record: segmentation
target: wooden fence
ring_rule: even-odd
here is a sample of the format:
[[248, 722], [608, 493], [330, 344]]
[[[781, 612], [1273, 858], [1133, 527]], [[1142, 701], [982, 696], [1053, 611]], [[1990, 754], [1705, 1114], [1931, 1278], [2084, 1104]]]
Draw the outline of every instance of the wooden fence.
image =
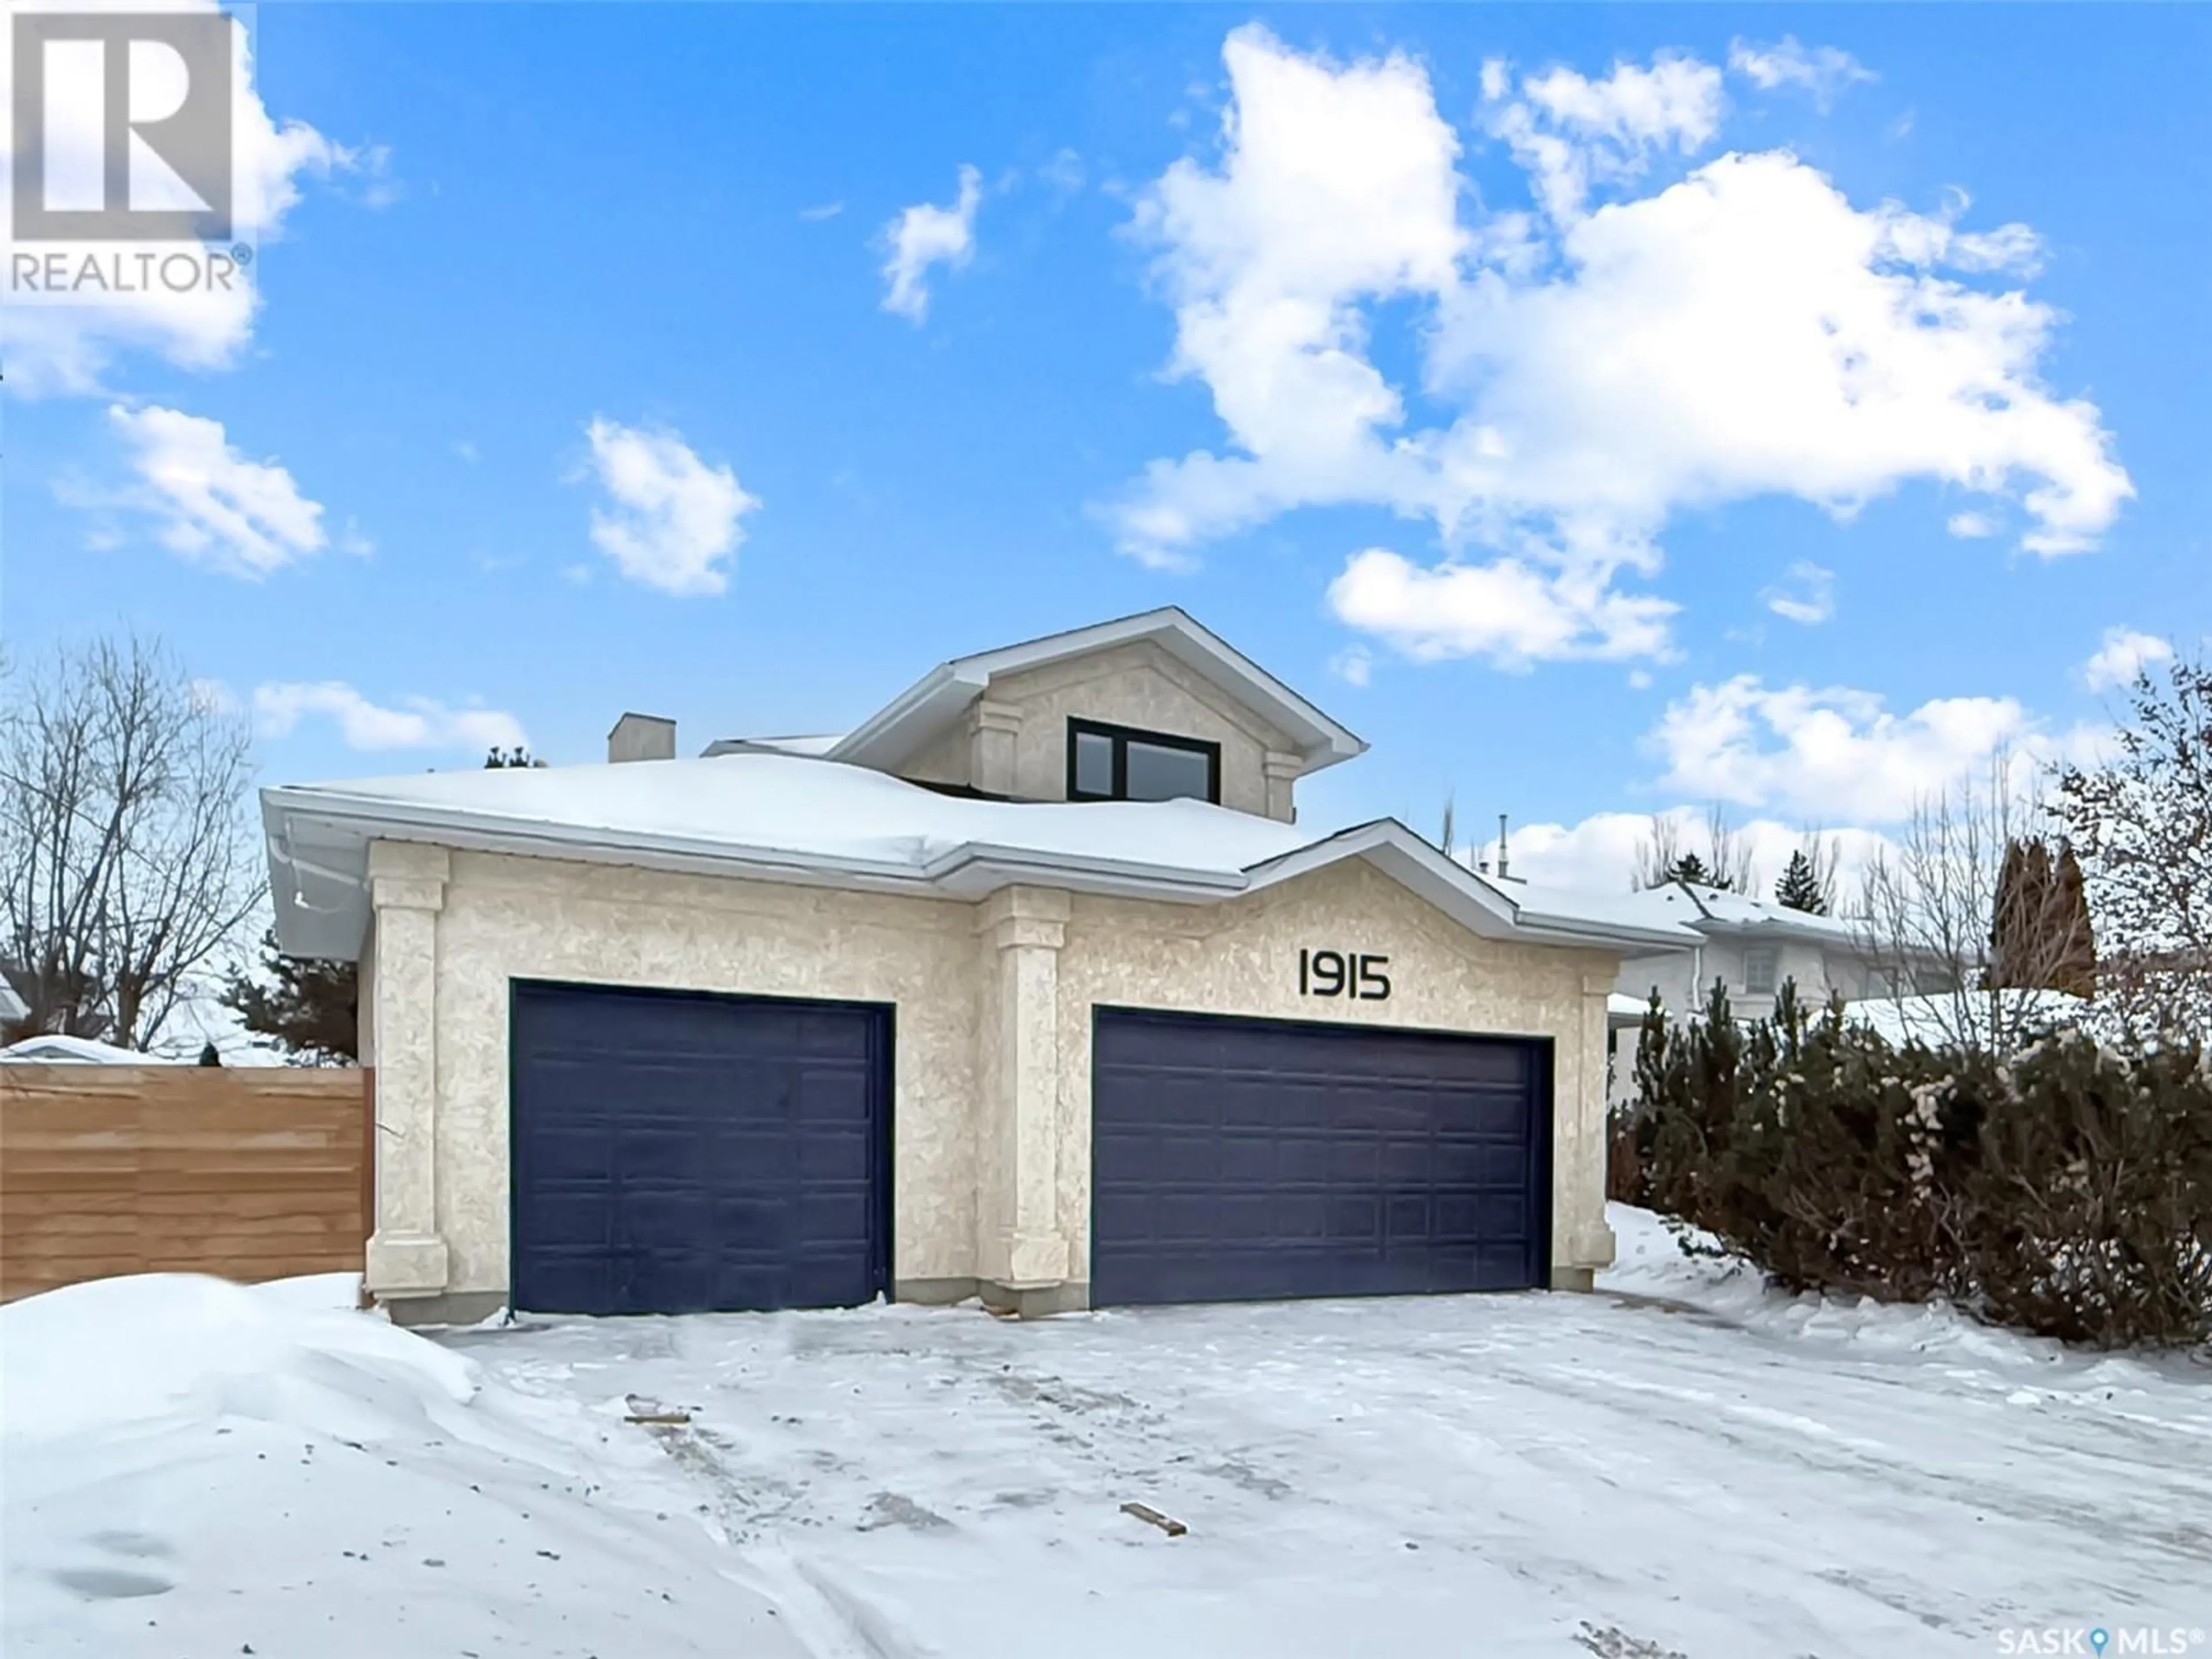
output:
[[356, 1069], [0, 1064], [0, 1301], [111, 1274], [167, 1271], [209, 1273], [245, 1281], [361, 1269], [372, 1203], [367, 1146], [372, 1074]]

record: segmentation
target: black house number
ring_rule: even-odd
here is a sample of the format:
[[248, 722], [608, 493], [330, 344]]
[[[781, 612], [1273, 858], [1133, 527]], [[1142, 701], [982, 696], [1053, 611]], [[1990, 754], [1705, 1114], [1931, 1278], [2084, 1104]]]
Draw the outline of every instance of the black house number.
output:
[[1378, 1000], [1389, 1000], [1391, 990], [1390, 980], [1382, 970], [1389, 962], [1388, 955], [1342, 953], [1335, 951], [1302, 949], [1299, 955], [1299, 988], [1301, 995]]

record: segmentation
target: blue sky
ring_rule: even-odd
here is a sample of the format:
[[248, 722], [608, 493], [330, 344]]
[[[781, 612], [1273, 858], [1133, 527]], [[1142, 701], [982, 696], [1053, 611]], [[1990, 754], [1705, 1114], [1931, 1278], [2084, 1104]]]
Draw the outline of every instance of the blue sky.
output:
[[1641, 812], [1721, 799], [1741, 822], [1876, 830], [1996, 744], [2057, 757], [2094, 744], [2116, 670], [2212, 633], [2212, 330], [2205, 326], [2212, 15], [2198, 8], [838, 8], [264, 5], [254, 39], [274, 224], [260, 246], [258, 313], [10, 325], [4, 631], [15, 651], [125, 624], [155, 630], [254, 715], [266, 781], [469, 765], [506, 732], [554, 763], [591, 761], [626, 708], [675, 716], [686, 752], [718, 736], [840, 729], [942, 658], [1168, 602], [1179, 603], [1369, 738], [1374, 752], [1306, 787], [1313, 819], [1511, 813], [1545, 874], [1611, 882]]

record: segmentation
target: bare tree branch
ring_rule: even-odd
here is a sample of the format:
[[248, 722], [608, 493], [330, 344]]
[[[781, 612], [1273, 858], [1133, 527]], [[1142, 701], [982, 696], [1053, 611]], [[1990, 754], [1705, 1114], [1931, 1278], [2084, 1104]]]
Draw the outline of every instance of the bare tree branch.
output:
[[[1967, 778], [1917, 804], [1891, 845], [1869, 861], [1850, 913], [1858, 952], [1869, 971], [1869, 998], [1900, 1005], [1900, 1029], [1934, 1042], [2009, 1054], [2049, 1027], [2052, 994], [2079, 951], [2069, 896], [2057, 882], [2006, 886], [2007, 853], [2033, 842], [2049, 817], [2037, 772], [2001, 750], [1982, 779]], [[1994, 971], [2000, 935], [2009, 946], [2006, 972]]]
[[148, 1047], [201, 971], [233, 939], [264, 891], [259, 853], [243, 811], [252, 777], [247, 732], [241, 721], [214, 707], [155, 641], [136, 638], [60, 650], [37, 672], [7, 672], [0, 711], [0, 945], [31, 1008], [28, 1028]]

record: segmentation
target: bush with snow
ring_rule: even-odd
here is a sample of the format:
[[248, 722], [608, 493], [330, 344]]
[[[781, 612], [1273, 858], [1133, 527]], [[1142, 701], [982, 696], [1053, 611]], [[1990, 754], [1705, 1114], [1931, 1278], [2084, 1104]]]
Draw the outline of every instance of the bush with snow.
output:
[[1909, 1301], [1948, 1297], [1988, 1322], [2102, 1347], [2212, 1344], [2212, 1061], [2194, 1044], [2118, 1051], [2081, 1032], [2056, 1032], [2010, 1056], [1888, 1039], [1845, 1018], [1839, 1003], [1813, 1018], [1786, 985], [1771, 1018], [1739, 1025], [1717, 984], [1703, 1017], [1680, 1026], [1648, 1018], [1637, 1054], [1638, 1103], [1616, 1127], [1612, 1192], [1682, 1220], [1758, 1266], [1776, 1286]]

